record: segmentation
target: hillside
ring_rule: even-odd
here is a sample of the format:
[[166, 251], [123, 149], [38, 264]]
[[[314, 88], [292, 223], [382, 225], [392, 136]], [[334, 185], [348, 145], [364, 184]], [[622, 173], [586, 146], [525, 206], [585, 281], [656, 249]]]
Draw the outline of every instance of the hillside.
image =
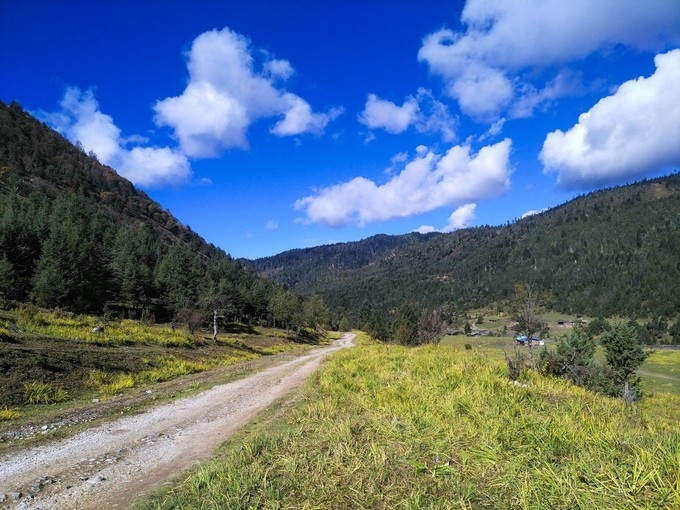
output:
[[17, 104], [6, 105], [0, 102], [0, 299], [83, 312], [164, 318], [190, 314], [190, 309], [220, 307], [234, 317], [266, 317], [268, 300], [278, 289], [271, 283], [185, 227], [167, 211], [128, 181], [28, 114]]
[[392, 253], [397, 249], [406, 245], [424, 243], [439, 235], [438, 233], [426, 234], [411, 233], [398, 236], [392, 236], [381, 234], [356, 242], [340, 243], [303, 249], [290, 250], [274, 256], [262, 258], [247, 262], [260, 273], [275, 280], [280, 283], [296, 287], [310, 285], [321, 276], [327, 278], [333, 275], [338, 276], [347, 271], [356, 270], [366, 266]]
[[[363, 307], [385, 315], [406, 303], [418, 308], [438, 309], [448, 313], [501, 303], [508, 298], [515, 283], [526, 281], [553, 294], [555, 309], [571, 313], [654, 317], [675, 315], [680, 307], [680, 186], [680, 173], [665, 177], [590, 193], [539, 215], [528, 217], [504, 226], [471, 228], [425, 238], [415, 235], [373, 238], [358, 242], [284, 253], [252, 262], [253, 267], [305, 295], [320, 293], [331, 307], [356, 320]], [[374, 247], [379, 240], [383, 249], [377, 252]]]

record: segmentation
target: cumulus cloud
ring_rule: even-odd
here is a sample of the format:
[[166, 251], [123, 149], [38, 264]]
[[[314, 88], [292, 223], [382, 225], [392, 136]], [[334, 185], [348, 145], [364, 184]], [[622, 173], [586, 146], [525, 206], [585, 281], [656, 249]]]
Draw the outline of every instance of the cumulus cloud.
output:
[[191, 176], [190, 165], [185, 156], [177, 151], [168, 147], [135, 147], [129, 150], [122, 149], [118, 155], [119, 162], [114, 162], [112, 166], [123, 176], [130, 180], [134, 184], [145, 187], [154, 187], [183, 184], [189, 180]]
[[[211, 30], [200, 35], [194, 40], [188, 55], [189, 83], [181, 95], [160, 100], [154, 105], [156, 124], [173, 128], [184, 154], [197, 158], [217, 156], [221, 151], [231, 148], [248, 148], [247, 130], [257, 119], [284, 117], [270, 130], [274, 134], [281, 136], [297, 135], [308, 132], [319, 134], [327, 124], [341, 113], [337, 108], [326, 113], [314, 113], [310, 105], [300, 97], [275, 86], [278, 80], [284, 80], [293, 74], [293, 68], [288, 61], [270, 58], [266, 53], [252, 50], [248, 39], [226, 27], [221, 30]], [[268, 58], [261, 66], [257, 66], [253, 54], [264, 54]]]
[[306, 133], [321, 134], [329, 122], [333, 120], [343, 113], [343, 109], [339, 108], [335, 108], [326, 113], [313, 113], [310, 105], [299, 97], [293, 94], [288, 93], [284, 95], [285, 100], [288, 104], [288, 108], [284, 114], [284, 118], [278, 122], [271, 130], [272, 133], [281, 136], [291, 136]]
[[420, 88], [415, 96], [408, 96], [400, 106], [388, 100], [382, 99], [374, 94], [369, 94], [363, 111], [359, 116], [359, 122], [371, 129], [382, 129], [391, 134], [400, 134], [412, 126], [420, 133], [431, 134], [440, 134], [443, 140], [449, 142], [455, 140], [455, 125], [456, 121], [450, 114], [446, 105], [435, 99], [429, 90]]
[[121, 137], [121, 131], [114, 123], [112, 117], [101, 112], [98, 103], [91, 90], [83, 92], [75, 86], [67, 89], [60, 104], [61, 110], [54, 113], [41, 112], [37, 115], [74, 143], [80, 143], [86, 152], [94, 152], [101, 163], [116, 169], [118, 173], [137, 185], [148, 187], [182, 184], [190, 179], [192, 174], [189, 162], [185, 156], [176, 150], [168, 147], [144, 147], [136, 146], [129, 148], [129, 144], [143, 142], [144, 138], [135, 135], [125, 138]]
[[540, 104], [567, 92], [573, 83], [566, 81], [558, 74], [551, 83], [529, 86], [529, 74], [586, 57], [592, 53], [620, 44], [639, 49], [659, 49], [665, 44], [677, 44], [680, 40], [680, 3], [666, 0], [650, 0], [646, 2], [607, 0], [593, 2], [589, 0], [540, 0], [506, 1], [468, 0], [461, 15], [464, 31], [458, 32], [445, 28], [425, 37], [418, 55], [419, 60], [427, 63], [432, 73], [442, 77], [448, 94], [457, 101], [464, 112], [478, 118], [492, 118], [505, 109], [510, 109], [517, 98], [525, 100], [513, 111], [514, 115], [527, 116]]
[[433, 226], [425, 225], [423, 225], [413, 231], [422, 234], [428, 234], [430, 233], [437, 232], [437, 229]]
[[417, 148], [416, 155], [404, 165], [403, 170], [381, 185], [363, 177], [357, 177], [349, 181], [325, 188], [295, 202], [294, 208], [305, 212], [307, 222], [319, 223], [333, 227], [344, 227], [350, 225], [364, 226], [369, 223], [396, 218], [409, 217], [446, 206], [494, 197], [504, 193], [509, 187], [511, 169], [509, 163], [511, 140], [506, 139], [496, 144], [484, 147], [476, 154], [472, 154], [469, 145], [452, 146], [445, 154], [438, 154], [421, 146]]
[[469, 203], [461, 206], [450, 215], [447, 225], [444, 229], [444, 232], [451, 232], [455, 230], [468, 227], [474, 221], [477, 204], [473, 203]]
[[404, 132], [415, 120], [419, 112], [419, 106], [415, 98], [410, 97], [400, 106], [390, 101], [381, 99], [374, 94], [369, 94], [363, 111], [360, 116], [360, 122], [371, 129], [376, 129], [381, 128], [392, 134], [398, 134]]
[[612, 184], [660, 170], [672, 165], [680, 165], [680, 50], [675, 50], [655, 56], [656, 72], [648, 78], [643, 77], [623, 83], [613, 95], [603, 98], [587, 112], [580, 115], [578, 123], [565, 132], [558, 130], [548, 134], [539, 157], [547, 172], [558, 172], [558, 185], [567, 188], [578, 188], [585, 189], [604, 184]]

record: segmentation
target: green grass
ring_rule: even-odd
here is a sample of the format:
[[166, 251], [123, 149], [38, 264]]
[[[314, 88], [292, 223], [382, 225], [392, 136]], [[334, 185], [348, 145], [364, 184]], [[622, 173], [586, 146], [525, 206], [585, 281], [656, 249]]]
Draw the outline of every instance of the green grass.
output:
[[0, 422], [5, 421], [14, 420], [20, 418], [24, 415], [20, 410], [16, 409], [9, 408], [6, 406], [2, 406], [4, 407], [0, 407]]
[[360, 346], [334, 354], [311, 379], [290, 411], [264, 422], [228, 443], [218, 459], [200, 466], [181, 482], [141, 504], [137, 508], [269, 509], [374, 508], [416, 509], [433, 508], [553, 509], [558, 508], [677, 508], [680, 503], [680, 397], [669, 395], [648, 397], [639, 410], [628, 408], [620, 400], [599, 396], [556, 379], [548, 379], [530, 371], [520, 386], [507, 381], [505, 365], [479, 350], [430, 346], [413, 349], [384, 345], [371, 345], [362, 339]]
[[197, 339], [181, 328], [172, 328], [168, 325], [148, 325], [138, 321], [126, 319], [105, 324], [103, 332], [99, 333], [93, 333], [93, 328], [103, 325], [101, 319], [93, 316], [79, 315], [66, 312], [50, 312], [38, 309], [25, 309], [16, 311], [17, 321], [17, 327], [23, 332], [63, 339], [93, 343], [101, 345], [115, 345], [140, 343], [155, 344], [167, 347], [187, 347], [196, 343]]
[[62, 388], [39, 381], [32, 381], [24, 384], [24, 394], [25, 402], [30, 405], [37, 405], [41, 404], [46, 405], [65, 401], [69, 398], [68, 393]]
[[[661, 392], [680, 395], [680, 350], [653, 350], [650, 356], [645, 361], [638, 372], [641, 378], [643, 391], [648, 394]], [[492, 360], [504, 360], [504, 352], [512, 354], [516, 344], [511, 337], [469, 337], [462, 335], [451, 335], [443, 338], [441, 345], [443, 346], [463, 348], [465, 344], [471, 345], [473, 350], [481, 353]], [[598, 348], [596, 355], [596, 359], [601, 362], [605, 361], [603, 350]], [[545, 342], [547, 349], [559, 336], [555, 336]], [[528, 349], [524, 347], [517, 347], [522, 353], [528, 353]], [[541, 347], [535, 346], [534, 353], [537, 357]]]
[[645, 361], [638, 372], [643, 382], [643, 387], [646, 391], [653, 392], [665, 392], [680, 395], [680, 350], [655, 350]]
[[173, 355], [162, 356], [148, 361], [150, 369], [132, 373], [109, 373], [99, 370], [94, 370], [89, 373], [84, 385], [105, 394], [115, 394], [127, 389], [151, 383], [157, 383], [196, 373], [207, 371], [217, 367], [241, 363], [258, 358], [258, 354], [240, 351], [235, 351], [229, 354], [197, 360], [188, 360], [179, 358]]

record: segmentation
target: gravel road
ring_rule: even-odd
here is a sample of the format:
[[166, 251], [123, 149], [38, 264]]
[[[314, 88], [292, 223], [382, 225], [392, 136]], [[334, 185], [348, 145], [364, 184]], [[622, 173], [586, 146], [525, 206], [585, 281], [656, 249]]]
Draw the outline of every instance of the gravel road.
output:
[[34, 509], [91, 509], [128, 508], [135, 499], [145, 495], [183, 470], [202, 460], [210, 458], [215, 448], [267, 406], [304, 382], [328, 353], [353, 345], [354, 334], [346, 334], [330, 346], [319, 348], [308, 353], [237, 381], [217, 386], [202, 393], [151, 409], [141, 414], [126, 416], [98, 427], [89, 429], [63, 441], [14, 453], [0, 458], [0, 495], [6, 498], [0, 507]]

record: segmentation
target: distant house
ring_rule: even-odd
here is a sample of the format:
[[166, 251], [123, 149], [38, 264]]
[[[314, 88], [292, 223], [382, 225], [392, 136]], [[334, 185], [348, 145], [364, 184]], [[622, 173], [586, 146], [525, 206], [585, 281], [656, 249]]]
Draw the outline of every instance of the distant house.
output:
[[[527, 336], [525, 335], [520, 335], [522, 336], [517, 336], [515, 339], [518, 344], [525, 345], [527, 340]], [[536, 337], [532, 337], [531, 339], [533, 343], [535, 343], [539, 345], [543, 345], [546, 343], [541, 339]]]

